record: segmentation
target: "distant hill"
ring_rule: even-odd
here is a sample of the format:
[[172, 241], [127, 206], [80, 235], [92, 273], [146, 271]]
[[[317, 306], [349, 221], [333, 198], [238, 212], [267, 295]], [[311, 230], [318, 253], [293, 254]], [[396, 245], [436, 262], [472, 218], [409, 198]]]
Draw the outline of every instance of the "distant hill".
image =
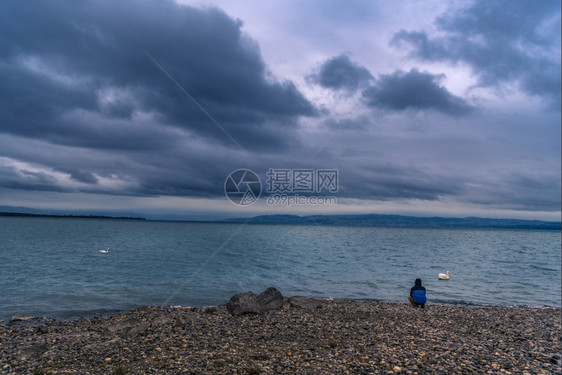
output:
[[461, 218], [427, 217], [416, 217], [395, 215], [367, 214], [365, 215], [310, 215], [306, 216], [288, 215], [265, 215], [249, 218], [239, 218], [225, 219], [224, 222], [244, 222], [262, 224], [280, 224], [354, 226], [393, 227], [416, 228], [478, 228], [501, 229], [528, 229], [561, 230], [561, 222], [552, 222], [536, 220], [504, 219], [497, 219], [473, 217]]

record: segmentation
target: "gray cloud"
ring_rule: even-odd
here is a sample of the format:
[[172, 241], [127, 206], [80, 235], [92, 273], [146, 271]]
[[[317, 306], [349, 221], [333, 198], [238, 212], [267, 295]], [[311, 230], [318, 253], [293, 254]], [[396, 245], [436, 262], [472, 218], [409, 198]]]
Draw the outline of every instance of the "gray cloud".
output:
[[19, 189], [35, 191], [50, 191], [63, 192], [68, 190], [56, 185], [56, 180], [46, 173], [42, 172], [35, 172], [24, 169], [21, 169], [12, 167], [0, 166], [0, 188]]
[[[471, 186], [464, 197], [467, 202], [516, 210], [528, 209], [550, 211], [556, 211], [560, 210], [561, 200], [560, 194], [561, 188], [560, 175], [552, 173], [548, 174], [541, 172], [535, 174], [531, 172], [521, 173], [508, 172], [492, 178], [481, 180], [477, 187]], [[495, 180], [495, 184], [491, 183]]]
[[[106, 202], [104, 195], [143, 197], [199, 197], [224, 199], [224, 179], [235, 169], [248, 168], [257, 172], [265, 183], [268, 168], [337, 168], [340, 172], [340, 197], [385, 201], [408, 200], [438, 201], [445, 197], [457, 202], [512, 209], [559, 211], [560, 174], [545, 171], [560, 170], [559, 113], [527, 108], [514, 108], [512, 103], [490, 115], [477, 99], [469, 102], [445, 89], [446, 76], [413, 69], [394, 76], [374, 74], [345, 55], [334, 56], [313, 70], [314, 54], [345, 50], [347, 45], [325, 47], [325, 34], [300, 71], [314, 72], [305, 79], [330, 90], [314, 90], [308, 95], [326, 108], [321, 114], [292, 82], [279, 80], [269, 71], [256, 42], [243, 32], [242, 23], [215, 8], [198, 9], [169, 2], [103, 2], [41, 2], [28, 9], [23, 2], [5, 2], [0, 17], [0, 190], [13, 194], [28, 191], [32, 202], [42, 202], [42, 192], [81, 193], [79, 198], [91, 197], [93, 202]], [[469, 63], [484, 85], [492, 86], [512, 79], [548, 99], [548, 74], [529, 79], [532, 70], [551, 61], [545, 52], [553, 43], [539, 32], [532, 37], [518, 30], [513, 22], [497, 26], [499, 35], [512, 33], [514, 40], [529, 42], [538, 52], [534, 60], [506, 42], [511, 52], [491, 50], [499, 47], [491, 20], [481, 18], [475, 26], [468, 16], [482, 13], [477, 3], [465, 12], [439, 18], [440, 37], [420, 31], [379, 30], [381, 35], [395, 35], [393, 44], [409, 43], [420, 60]], [[247, 151], [239, 150], [147, 56], [153, 56]], [[372, 26], [371, 17], [359, 10], [364, 3], [353, 3], [344, 24], [351, 28], [360, 14], [363, 27]], [[461, 30], [489, 27], [463, 43]], [[334, 26], [341, 25], [336, 1], [324, 17], [333, 17]], [[277, 72], [288, 68], [274, 55]], [[522, 20], [524, 31], [538, 20]], [[382, 61], [395, 55], [380, 49]], [[500, 63], [509, 65], [505, 76], [501, 75]], [[62, 201], [73, 194], [56, 194]], [[457, 36], [463, 48], [454, 45]], [[362, 53], [362, 61], [372, 57]], [[515, 65], [506, 64], [511, 57]]]
[[[9, 163], [1, 170], [0, 187], [37, 191], [64, 191], [147, 196], [169, 195], [184, 196], [218, 196], [222, 194], [222, 181], [231, 169], [243, 164], [232, 141], [202, 113], [149, 58], [149, 53], [249, 152], [275, 152], [300, 145], [296, 130], [298, 117], [315, 115], [316, 110], [291, 82], [278, 80], [270, 73], [262, 59], [258, 45], [241, 31], [242, 23], [229, 17], [217, 8], [198, 9], [167, 2], [103, 2], [61, 3], [41, 3], [31, 8], [20, 2], [7, 2], [0, 13], [0, 75], [4, 78], [0, 85], [0, 155], [29, 164]], [[61, 173], [71, 184], [61, 181]], [[29, 166], [42, 172], [29, 172]]]
[[352, 61], [345, 54], [328, 59], [321, 65], [317, 72], [308, 76], [308, 80], [323, 87], [338, 90], [344, 90], [351, 93], [363, 87], [362, 96], [370, 106], [384, 108], [399, 111], [410, 109], [417, 110], [433, 110], [455, 116], [468, 114], [473, 108], [463, 99], [450, 93], [440, 82], [447, 78], [443, 75], [435, 75], [413, 69], [406, 73], [401, 72], [395, 76], [389, 75], [380, 75], [373, 86], [368, 87], [370, 81], [375, 80], [369, 71], [362, 66]]
[[475, 2], [455, 13], [443, 15], [434, 23], [444, 35], [433, 37], [422, 31], [410, 31], [402, 30], [394, 35], [391, 44], [399, 47], [405, 43], [409, 44], [418, 58], [428, 61], [445, 61], [468, 64], [479, 78], [479, 84], [483, 86], [492, 86], [502, 83], [517, 82], [526, 93], [543, 97], [559, 108], [561, 80], [560, 67], [560, 3], [553, 1], [534, 2], [526, 1], [511, 2], [507, 0], [490, 2], [485, 0]]
[[347, 56], [342, 54], [342, 55], [330, 58], [321, 65], [316, 73], [309, 76], [309, 80], [323, 87], [338, 90], [344, 89], [342, 90], [354, 91], [365, 85], [373, 78], [370, 72], [365, 68], [354, 62]]
[[457, 196], [463, 191], [466, 181], [455, 176], [448, 176], [425, 172], [424, 168], [402, 165], [395, 163], [371, 163], [367, 164], [358, 164], [352, 168], [348, 166], [341, 172], [343, 180], [341, 191], [342, 196], [378, 200], [409, 199], [416, 199], [433, 201], [445, 196]]
[[69, 174], [72, 179], [76, 181], [81, 182], [88, 184], [96, 185], [98, 182], [98, 180], [92, 173], [80, 170], [66, 170], [65, 173]]
[[279, 128], [293, 129], [298, 116], [314, 115], [315, 110], [291, 82], [279, 82], [269, 76], [256, 43], [241, 33], [241, 22], [230, 18], [221, 11], [213, 8], [202, 10], [167, 2], [103, 2], [90, 3], [41, 3], [31, 8], [20, 2], [7, 2], [0, 13], [0, 73], [5, 78], [0, 89], [0, 132], [47, 140], [51, 142], [99, 148], [113, 148], [160, 149], [176, 142], [178, 131], [193, 134], [231, 146], [230, 140], [215, 127], [147, 57], [148, 52], [235, 137], [247, 148], [282, 148], [292, 141], [276, 136]]
[[443, 75], [434, 75], [413, 69], [407, 73], [400, 73], [393, 77], [389, 75], [381, 75], [377, 81], [375, 86], [363, 91], [363, 96], [370, 106], [390, 109], [399, 111], [408, 109], [421, 110], [433, 110], [455, 116], [464, 115], [471, 112], [472, 108], [465, 100], [452, 94], [444, 87], [438, 84], [446, 77]]

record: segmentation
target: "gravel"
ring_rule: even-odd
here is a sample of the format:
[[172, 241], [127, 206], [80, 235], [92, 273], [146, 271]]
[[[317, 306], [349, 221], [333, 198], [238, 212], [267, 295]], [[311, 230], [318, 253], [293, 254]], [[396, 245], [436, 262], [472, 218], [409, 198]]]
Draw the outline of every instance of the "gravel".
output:
[[261, 314], [231, 316], [224, 306], [204, 307], [141, 307], [116, 316], [61, 321], [45, 318], [22, 317], [7, 324], [0, 320], [0, 373], [5, 374], [440, 374], [562, 374], [561, 357], [561, 310], [557, 308], [483, 307], [456, 305], [428, 305], [425, 309], [413, 308], [408, 304], [369, 301], [319, 300], [293, 297], [285, 300], [282, 309]]

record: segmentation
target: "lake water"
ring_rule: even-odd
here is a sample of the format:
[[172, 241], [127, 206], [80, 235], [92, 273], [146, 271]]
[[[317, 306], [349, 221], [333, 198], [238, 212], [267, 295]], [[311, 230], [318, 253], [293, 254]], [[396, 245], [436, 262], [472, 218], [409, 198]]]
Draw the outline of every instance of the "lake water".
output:
[[[561, 306], [561, 235], [560, 231], [444, 229], [419, 229], [199, 223], [112, 220], [0, 217], [0, 319], [7, 321], [12, 315], [21, 314], [67, 318], [129, 309], [141, 305], [211, 305], [225, 303], [233, 294], [250, 290], [258, 293], [273, 285], [286, 296], [299, 295], [327, 298], [369, 299], [405, 302], [415, 278], [422, 278], [430, 303]], [[439, 281], [436, 274], [450, 270], [450, 281]], [[112, 248], [106, 255], [97, 250], [107, 247]]]

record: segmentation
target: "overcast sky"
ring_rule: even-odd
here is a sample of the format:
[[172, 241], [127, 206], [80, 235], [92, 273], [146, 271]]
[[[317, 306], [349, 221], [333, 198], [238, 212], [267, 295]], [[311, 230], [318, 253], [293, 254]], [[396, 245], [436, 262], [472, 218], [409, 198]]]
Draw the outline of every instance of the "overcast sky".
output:
[[[177, 3], [162, 1], [7, 1], [0, 8], [0, 205], [48, 210], [131, 213], [152, 217], [167, 215], [194, 219], [281, 213], [385, 213], [417, 215], [504, 217], [561, 220], [561, 15], [559, 0], [531, 1], [203, 1]], [[338, 171], [337, 206], [268, 207], [264, 196], [252, 206], [236, 206], [225, 197], [224, 188], [228, 174], [244, 167], [257, 173], [265, 188], [268, 169], [332, 169]]]

